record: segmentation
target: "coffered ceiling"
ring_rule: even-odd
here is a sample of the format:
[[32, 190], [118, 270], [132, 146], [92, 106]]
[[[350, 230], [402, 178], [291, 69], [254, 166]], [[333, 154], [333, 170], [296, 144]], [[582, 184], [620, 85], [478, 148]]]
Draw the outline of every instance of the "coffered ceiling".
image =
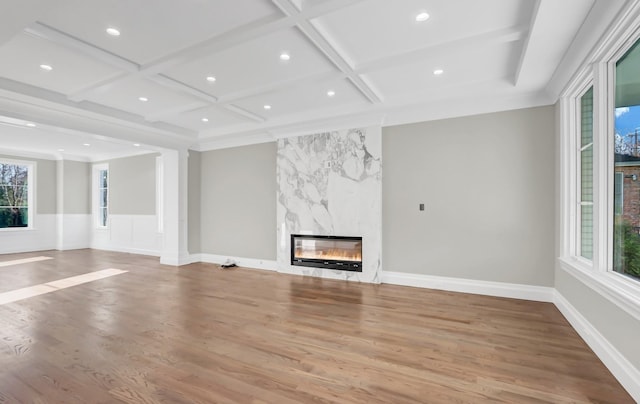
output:
[[[110, 140], [124, 151], [134, 143], [155, 147], [189, 147], [201, 150], [271, 140], [278, 137], [361, 124], [392, 124], [553, 103], [571, 62], [564, 56], [570, 48], [580, 45], [586, 49], [594, 43], [578, 43], [581, 35], [593, 42], [593, 30], [603, 30], [626, 1], [617, 0], [129, 0], [23, 0], [4, 2], [0, 19], [0, 149], [24, 147], [15, 134], [31, 130], [34, 139], [45, 135], [47, 142], [31, 141], [32, 148], [61, 147], [74, 136], [93, 136], [102, 142]], [[90, 153], [80, 146], [78, 153]]]

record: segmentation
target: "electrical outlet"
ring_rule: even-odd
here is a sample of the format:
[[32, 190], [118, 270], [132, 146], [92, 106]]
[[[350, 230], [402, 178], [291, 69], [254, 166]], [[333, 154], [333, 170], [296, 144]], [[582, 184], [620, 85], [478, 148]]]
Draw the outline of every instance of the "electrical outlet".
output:
[[420, 211], [424, 211], [425, 209], [425, 205], [424, 203], [420, 203], [419, 205], [419, 209]]

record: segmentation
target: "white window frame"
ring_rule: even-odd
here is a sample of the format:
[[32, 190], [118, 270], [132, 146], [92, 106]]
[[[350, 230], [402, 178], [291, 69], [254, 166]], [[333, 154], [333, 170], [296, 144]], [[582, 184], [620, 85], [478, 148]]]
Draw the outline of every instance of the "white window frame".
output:
[[34, 221], [35, 215], [34, 213], [36, 208], [35, 203], [34, 191], [36, 188], [35, 184], [36, 182], [36, 171], [37, 163], [34, 161], [30, 161], [6, 158], [0, 158], [0, 163], [20, 165], [27, 166], [28, 184], [27, 192], [28, 192], [27, 204], [28, 214], [28, 226], [24, 227], [20, 227], [0, 228], [0, 232], [11, 232], [28, 231], [36, 229]]
[[[640, 320], [640, 281], [613, 271], [613, 236], [614, 206], [613, 202], [614, 180], [614, 118], [615, 64], [640, 38], [640, 3], [635, 3], [626, 10], [622, 16], [603, 38], [560, 96], [560, 193], [560, 249], [559, 266], [595, 290], [634, 317]], [[594, 89], [593, 121], [594, 161], [593, 186], [594, 190], [594, 247], [592, 263], [579, 257], [578, 211], [577, 204], [580, 174], [576, 150], [580, 133], [577, 109], [580, 97], [592, 82]]]
[[109, 163], [102, 163], [100, 164], [94, 164], [92, 168], [92, 202], [93, 222], [97, 230], [105, 230], [109, 228], [110, 218], [110, 213], [109, 209], [110, 205], [110, 198], [111, 194], [110, 185], [111, 177], [110, 173], [108, 174], [107, 179], [107, 222], [105, 226], [101, 225], [100, 214], [100, 171], [106, 170], [109, 172]]

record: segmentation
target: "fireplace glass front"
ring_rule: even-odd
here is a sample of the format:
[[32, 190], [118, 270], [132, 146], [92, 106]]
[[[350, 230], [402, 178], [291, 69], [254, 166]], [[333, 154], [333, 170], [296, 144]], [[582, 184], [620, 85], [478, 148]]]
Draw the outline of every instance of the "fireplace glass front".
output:
[[291, 265], [344, 270], [362, 272], [362, 237], [325, 236], [315, 235], [301, 235], [291, 234]]

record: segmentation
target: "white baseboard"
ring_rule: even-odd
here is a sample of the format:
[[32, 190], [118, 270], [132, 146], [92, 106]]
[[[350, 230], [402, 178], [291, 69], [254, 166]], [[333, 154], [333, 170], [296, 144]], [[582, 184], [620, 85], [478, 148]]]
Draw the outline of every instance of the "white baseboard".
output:
[[465, 279], [459, 278], [442, 277], [429, 275], [382, 271], [382, 283], [442, 290], [502, 297], [547, 302], [553, 302], [555, 289], [551, 287], [536, 286], [528, 285]]
[[554, 298], [554, 304], [592, 350], [611, 372], [614, 376], [637, 402], [640, 402], [640, 371], [631, 364], [587, 319], [565, 298], [555, 289]]
[[104, 245], [98, 246], [93, 245], [89, 248], [97, 250], [119, 252], [135, 254], [151, 256], [160, 257], [162, 253], [159, 251], [142, 249], [132, 248], [120, 247], [106, 246], [102, 246]]
[[191, 254], [191, 262], [200, 262], [222, 264], [229, 260], [231, 260], [241, 267], [275, 271], [277, 270], [277, 262], [274, 260], [268, 260], [238, 257], [217, 255], [204, 253], [200, 254]]

